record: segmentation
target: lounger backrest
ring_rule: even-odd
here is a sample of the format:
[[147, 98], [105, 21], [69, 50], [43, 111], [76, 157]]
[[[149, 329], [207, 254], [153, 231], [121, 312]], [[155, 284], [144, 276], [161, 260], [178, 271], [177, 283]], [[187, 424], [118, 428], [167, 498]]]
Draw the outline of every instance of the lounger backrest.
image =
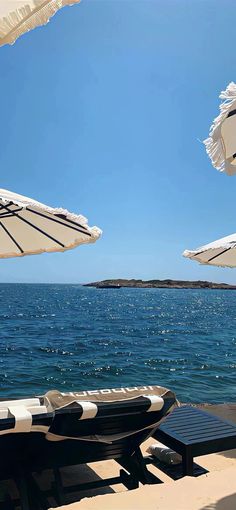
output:
[[95, 402], [78, 400], [75, 394], [71, 401], [61, 405], [57, 410], [67, 409], [67, 410], [75, 408], [80, 420], [93, 418], [97, 416], [102, 416], [116, 414], [144, 412], [149, 412], [158, 411], [162, 409], [164, 404], [164, 401], [162, 397], [155, 395], [149, 395], [141, 396], [130, 399], [126, 399], [115, 401], [105, 401]]
[[[34, 416], [45, 415], [48, 413], [47, 407], [43, 405], [39, 398], [34, 398], [30, 399], [24, 399], [4, 401], [0, 401], [0, 435], [3, 435], [11, 433], [24, 433], [34, 431], [33, 418]], [[42, 432], [46, 432], [45, 427], [42, 426]], [[37, 426], [37, 431], [41, 431], [38, 428]]]
[[60, 403], [60, 407], [55, 410], [55, 416], [46, 438], [51, 441], [67, 439], [74, 439], [86, 441], [109, 443], [115, 442], [126, 437], [131, 437], [146, 429], [154, 428], [170, 409], [174, 402], [173, 400], [168, 401], [158, 395], [142, 395], [129, 399], [122, 399], [115, 401], [100, 401], [92, 402], [75, 400], [76, 395], [64, 395], [62, 399], [60, 394], [54, 400], [54, 405]]
[[0, 435], [16, 433], [42, 432], [49, 441], [56, 441], [70, 439], [111, 443], [126, 437], [131, 437], [147, 429], [155, 427], [171, 409], [176, 402], [174, 394], [168, 390], [158, 387], [148, 387], [149, 394], [143, 394], [144, 388], [125, 388], [110, 390], [95, 390], [88, 392], [92, 398], [88, 400], [88, 395], [77, 393], [64, 394], [57, 391], [48, 392], [44, 397], [14, 400], [0, 401]]

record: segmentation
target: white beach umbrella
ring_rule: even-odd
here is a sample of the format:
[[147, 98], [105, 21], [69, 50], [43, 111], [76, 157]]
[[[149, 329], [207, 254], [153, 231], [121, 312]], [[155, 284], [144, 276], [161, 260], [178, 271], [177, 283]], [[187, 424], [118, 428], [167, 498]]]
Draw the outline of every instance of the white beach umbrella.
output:
[[222, 91], [219, 97], [224, 100], [223, 101], [220, 106], [220, 113], [213, 122], [213, 123], [210, 129], [209, 137], [204, 141], [207, 153], [212, 161], [213, 166], [221, 172], [225, 172], [229, 175], [232, 175], [236, 173], [236, 84], [232, 81], [227, 87], [225, 91]]
[[83, 244], [93, 243], [99, 238], [102, 232], [98, 227], [88, 227], [86, 218], [80, 215], [73, 214], [61, 208], [56, 209], [45, 205], [34, 200], [11, 192], [6, 190], [0, 189], [0, 258], [7, 258], [35, 254], [39, 254], [45, 252], [62, 252]]
[[184, 250], [183, 256], [197, 261], [202, 264], [226, 267], [236, 267], [236, 233], [235, 233], [201, 247], [193, 251]]
[[0, 0], [0, 46], [7, 44], [13, 44], [19, 36], [39, 26], [46, 24], [53, 15], [61, 8], [67, 5], [75, 4], [80, 2], [80, 0]]

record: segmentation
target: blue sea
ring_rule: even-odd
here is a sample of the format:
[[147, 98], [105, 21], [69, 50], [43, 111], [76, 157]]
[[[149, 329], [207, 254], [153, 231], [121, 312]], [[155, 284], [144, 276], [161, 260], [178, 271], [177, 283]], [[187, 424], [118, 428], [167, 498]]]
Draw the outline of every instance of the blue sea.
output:
[[236, 400], [236, 292], [216, 290], [128, 289], [113, 289], [101, 290], [75, 285], [0, 284], [0, 397], [26, 396], [42, 394], [51, 388], [63, 391], [155, 384], [165, 386], [175, 391], [179, 400], [183, 402], [231, 402]]

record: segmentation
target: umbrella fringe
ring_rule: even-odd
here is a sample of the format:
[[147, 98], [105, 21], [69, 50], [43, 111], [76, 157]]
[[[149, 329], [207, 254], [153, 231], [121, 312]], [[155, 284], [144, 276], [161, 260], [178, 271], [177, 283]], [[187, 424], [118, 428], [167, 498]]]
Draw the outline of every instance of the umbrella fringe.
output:
[[222, 123], [227, 117], [229, 113], [236, 105], [236, 85], [234, 82], [230, 82], [226, 89], [220, 93], [219, 97], [224, 100], [220, 105], [220, 114], [216, 117], [211, 126], [209, 136], [206, 140], [203, 141], [206, 147], [206, 151], [211, 160], [214, 167], [221, 172], [225, 172], [229, 175], [232, 175], [236, 173], [236, 167], [228, 162], [225, 158], [225, 151], [223, 142], [221, 137], [220, 128]]
[[[82, 215], [78, 215], [70, 212], [66, 209], [60, 208], [53, 208], [30, 198], [7, 191], [9, 190], [0, 189], [0, 202], [3, 204], [9, 204], [10, 201], [23, 209], [33, 207], [40, 212], [41, 211], [47, 214], [47, 213], [57, 218], [57, 216], [62, 217], [66, 220], [74, 222], [79, 225], [83, 227], [89, 232], [91, 237], [89, 242], [94, 242], [100, 237], [102, 233], [101, 229], [95, 226], [91, 227], [88, 225], [88, 221], [86, 217]], [[83, 241], [86, 243], [87, 241]]]
[[71, 5], [80, 2], [80, 0], [53, 0], [41, 2], [38, 0], [34, 0], [35, 9], [32, 10], [30, 5], [25, 1], [25, 5], [9, 14], [0, 20], [0, 46], [7, 44], [13, 44], [16, 40], [19, 37], [25, 33], [39, 26], [47, 24], [50, 18], [61, 8], [67, 5]]

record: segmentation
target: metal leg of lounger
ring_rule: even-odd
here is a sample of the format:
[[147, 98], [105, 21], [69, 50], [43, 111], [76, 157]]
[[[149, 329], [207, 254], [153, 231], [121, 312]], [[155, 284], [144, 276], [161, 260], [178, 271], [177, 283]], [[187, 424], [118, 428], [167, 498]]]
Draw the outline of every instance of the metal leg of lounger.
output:
[[56, 500], [58, 505], [61, 506], [64, 504], [64, 495], [62, 479], [61, 474], [59, 469], [54, 469], [54, 473], [55, 481], [53, 485], [54, 489], [55, 487], [56, 496]]
[[192, 451], [187, 448], [185, 451], [185, 452], [182, 457], [183, 469], [183, 473], [184, 475], [193, 476], [193, 457], [191, 452]]
[[121, 457], [123, 458], [117, 459], [117, 462], [127, 471], [121, 470], [120, 471], [120, 477], [122, 482], [128, 489], [137, 488], [138, 488], [140, 479], [137, 475], [132, 462], [131, 463], [130, 458], [126, 457]]
[[131, 490], [135, 489], [139, 487], [139, 483], [138, 479], [130, 474], [128, 474], [125, 470], [121, 469], [120, 472], [120, 480], [123, 485], [129, 490]]
[[4, 510], [15, 510], [15, 505], [11, 498], [10, 497], [6, 499], [5, 498], [3, 505], [4, 503]]
[[19, 475], [15, 480], [19, 493], [21, 506], [22, 510], [30, 510], [30, 504], [28, 490], [25, 474], [23, 473]]
[[156, 476], [149, 472], [146, 466], [145, 461], [139, 447], [133, 454], [132, 456], [128, 457], [124, 457], [118, 461], [124, 468], [128, 470], [132, 477], [144, 484], [162, 483]]
[[[32, 474], [28, 474], [28, 484], [30, 488], [30, 494], [32, 495], [34, 503], [34, 507], [33, 508], [36, 510], [40, 509], [41, 510], [48, 510], [49, 506], [47, 500], [44, 496], [42, 491], [41, 491]], [[32, 507], [29, 509], [32, 510]]]
[[143, 480], [143, 482], [140, 478], [141, 483], [146, 484], [151, 484], [162, 483], [160, 479], [155, 476], [154, 474], [149, 471], [148, 471], [145, 460], [143, 456], [140, 448], [139, 448], [135, 451], [134, 455], [134, 459], [137, 466], [137, 469], [140, 473]]
[[2, 489], [1, 487], [0, 491], [1, 499], [0, 508], [3, 510], [15, 510], [15, 504], [10, 495], [4, 488]]

